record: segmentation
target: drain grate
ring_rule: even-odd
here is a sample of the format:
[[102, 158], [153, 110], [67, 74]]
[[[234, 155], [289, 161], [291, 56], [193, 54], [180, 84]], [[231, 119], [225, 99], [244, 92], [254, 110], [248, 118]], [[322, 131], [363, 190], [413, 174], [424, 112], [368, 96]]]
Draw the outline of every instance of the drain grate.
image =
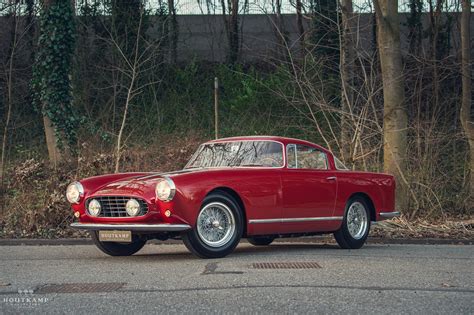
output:
[[263, 262], [261, 263], [253, 263], [252, 266], [255, 269], [318, 269], [322, 267], [316, 262]]
[[43, 294], [48, 293], [87, 293], [108, 292], [112, 292], [120, 290], [126, 283], [70, 283], [68, 284], [48, 284], [39, 288], [35, 293]]

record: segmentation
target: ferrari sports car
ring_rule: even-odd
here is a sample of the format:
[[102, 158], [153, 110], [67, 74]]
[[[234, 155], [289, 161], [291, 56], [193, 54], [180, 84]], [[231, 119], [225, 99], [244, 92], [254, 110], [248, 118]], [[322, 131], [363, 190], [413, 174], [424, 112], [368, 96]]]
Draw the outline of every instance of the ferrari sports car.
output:
[[363, 246], [369, 233], [371, 223], [398, 216], [399, 212], [395, 211], [395, 181], [392, 175], [348, 170], [331, 152], [318, 145], [306, 141], [282, 137], [262, 136], [217, 139], [200, 145], [183, 170], [166, 173], [125, 173], [105, 175], [83, 179], [68, 186], [66, 196], [72, 207], [77, 222], [72, 224], [73, 228], [89, 230], [93, 241], [100, 250], [112, 256], [123, 256], [135, 254], [151, 239], [180, 238], [191, 252], [202, 258], [220, 258], [231, 253], [243, 237], [256, 246], [269, 245], [276, 238], [333, 233], [339, 246], [346, 249], [357, 249]]

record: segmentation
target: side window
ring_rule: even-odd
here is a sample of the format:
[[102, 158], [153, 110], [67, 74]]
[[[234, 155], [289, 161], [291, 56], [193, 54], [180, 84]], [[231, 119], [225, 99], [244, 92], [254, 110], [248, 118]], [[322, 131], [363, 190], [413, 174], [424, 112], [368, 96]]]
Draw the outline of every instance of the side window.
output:
[[291, 144], [287, 146], [287, 152], [288, 166], [289, 168], [308, 169], [327, 170], [328, 168], [327, 158], [325, 153], [315, 148], [307, 146]]
[[334, 156], [334, 160], [336, 168], [336, 169], [341, 170], [348, 170], [348, 169], [339, 159]]

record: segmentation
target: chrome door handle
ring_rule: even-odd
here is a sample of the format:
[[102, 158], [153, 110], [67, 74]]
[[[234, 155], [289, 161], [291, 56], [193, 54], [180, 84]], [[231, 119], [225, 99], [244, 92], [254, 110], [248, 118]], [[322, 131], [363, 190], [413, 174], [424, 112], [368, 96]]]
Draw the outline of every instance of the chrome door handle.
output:
[[327, 177], [326, 180], [331, 181], [333, 181], [337, 179], [337, 177], [333, 176], [329, 177]]

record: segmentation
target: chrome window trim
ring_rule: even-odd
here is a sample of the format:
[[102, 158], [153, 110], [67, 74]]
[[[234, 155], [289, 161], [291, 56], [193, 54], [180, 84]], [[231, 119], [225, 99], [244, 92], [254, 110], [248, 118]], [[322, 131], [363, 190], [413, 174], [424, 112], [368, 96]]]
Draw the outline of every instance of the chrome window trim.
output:
[[[233, 142], [272, 142], [280, 144], [282, 148], [283, 163], [282, 166], [276, 167], [254, 166], [227, 166], [207, 167], [196, 167], [202, 169], [216, 169], [220, 168], [227, 169], [244, 168], [257, 169], [282, 169], [286, 167], [286, 155], [285, 146], [283, 142], [275, 140], [265, 139], [256, 139], [254, 140], [230, 140], [214, 141], [202, 143], [198, 148], [207, 144], [215, 144]], [[182, 170], [193, 169], [197, 168], [187, 168], [188, 165], [190, 161], [190, 159]]]
[[293, 218], [286, 218], [264, 219], [253, 219], [249, 220], [249, 224], [271, 223], [276, 223], [297, 222], [302, 222], [323, 221], [341, 221], [343, 220], [343, 216], [334, 216], [330, 217], [315, 217]]
[[295, 166], [290, 167], [288, 163], [287, 166], [287, 168], [292, 169], [298, 169], [297, 149], [297, 148], [296, 144], [287, 144], [286, 149], [286, 155], [289, 156], [289, 152], [290, 148], [294, 148], [294, 152]]

